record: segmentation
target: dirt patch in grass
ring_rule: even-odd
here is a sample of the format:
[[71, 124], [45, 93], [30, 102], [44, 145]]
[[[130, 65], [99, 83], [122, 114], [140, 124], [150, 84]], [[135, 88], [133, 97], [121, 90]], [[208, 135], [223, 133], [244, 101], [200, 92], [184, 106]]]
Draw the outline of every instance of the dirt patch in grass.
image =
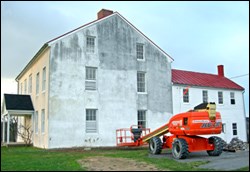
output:
[[95, 157], [91, 157], [84, 159], [78, 160], [78, 163], [83, 167], [87, 168], [87, 170], [92, 171], [164, 171], [155, 167], [154, 165], [148, 164], [144, 162], [138, 162], [134, 160], [123, 158], [113, 158], [107, 157], [97, 156]]

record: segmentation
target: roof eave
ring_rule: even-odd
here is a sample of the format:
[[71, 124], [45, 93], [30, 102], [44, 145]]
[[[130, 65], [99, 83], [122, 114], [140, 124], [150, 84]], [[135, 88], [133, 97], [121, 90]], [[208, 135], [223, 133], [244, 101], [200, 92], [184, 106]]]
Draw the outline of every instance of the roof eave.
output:
[[25, 67], [19, 74], [19, 75], [14, 79], [18, 82], [21, 77], [29, 68], [33, 63], [34, 61], [35, 63], [35, 61], [39, 56], [41, 54], [49, 47], [47, 43], [45, 43], [35, 55], [29, 62]]

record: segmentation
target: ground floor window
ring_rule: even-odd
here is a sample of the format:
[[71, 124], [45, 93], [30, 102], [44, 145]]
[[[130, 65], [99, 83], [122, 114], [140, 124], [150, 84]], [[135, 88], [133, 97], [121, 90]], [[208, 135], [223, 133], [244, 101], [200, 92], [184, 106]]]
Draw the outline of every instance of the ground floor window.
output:
[[233, 135], [237, 135], [237, 123], [232, 123]]
[[86, 109], [86, 133], [97, 133], [97, 109]]
[[146, 128], [146, 110], [138, 110], [138, 125], [141, 125], [143, 127], [141, 128]]

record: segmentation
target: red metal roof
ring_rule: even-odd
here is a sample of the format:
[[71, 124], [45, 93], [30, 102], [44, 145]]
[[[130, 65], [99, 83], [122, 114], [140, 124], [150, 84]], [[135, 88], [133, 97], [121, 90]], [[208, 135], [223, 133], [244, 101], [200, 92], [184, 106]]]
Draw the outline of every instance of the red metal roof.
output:
[[194, 86], [209, 87], [218, 88], [233, 89], [240, 90], [244, 90], [244, 88], [227, 78], [213, 74], [201, 73], [196, 72], [173, 69], [172, 70], [172, 81], [174, 84], [178, 84]]

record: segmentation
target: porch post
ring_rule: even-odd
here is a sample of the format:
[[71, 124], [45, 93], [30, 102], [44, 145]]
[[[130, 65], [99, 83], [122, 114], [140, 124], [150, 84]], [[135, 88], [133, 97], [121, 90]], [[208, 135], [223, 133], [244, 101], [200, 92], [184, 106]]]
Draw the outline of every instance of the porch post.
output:
[[7, 125], [7, 144], [9, 144], [9, 140], [10, 128], [10, 114], [8, 112]]
[[2, 140], [4, 144], [5, 142], [5, 114], [3, 117], [3, 130], [2, 133], [3, 131], [2, 135], [3, 137]]

